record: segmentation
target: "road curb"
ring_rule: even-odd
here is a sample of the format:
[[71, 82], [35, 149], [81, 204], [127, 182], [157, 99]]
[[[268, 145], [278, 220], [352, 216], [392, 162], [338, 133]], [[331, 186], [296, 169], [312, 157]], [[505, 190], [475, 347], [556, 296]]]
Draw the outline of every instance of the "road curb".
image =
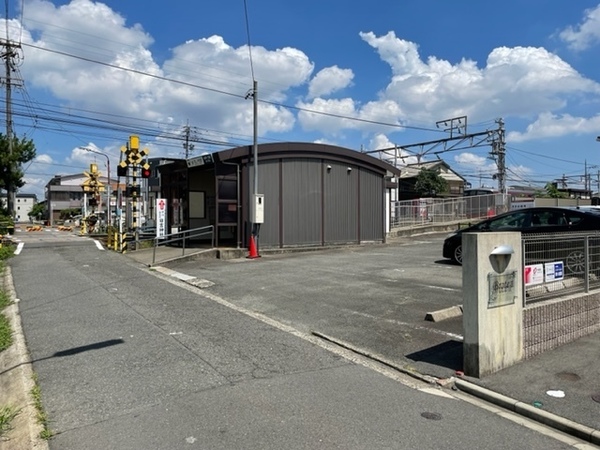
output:
[[325, 340], [341, 347], [390, 367], [404, 374], [426, 383], [441, 385], [440, 379], [432, 376], [424, 375], [409, 367], [403, 367], [392, 361], [391, 361], [380, 355], [365, 351], [365, 350], [345, 341], [332, 337], [317, 331], [311, 331], [311, 334], [321, 339]]
[[462, 379], [456, 378], [453, 385], [458, 389], [493, 404], [566, 433], [599, 446], [600, 444], [600, 431], [535, 407], [534, 406], [511, 398]]
[[[516, 400], [460, 378], [451, 378], [455, 388], [485, 401], [563, 432], [596, 445], [600, 445], [600, 431], [535, 407], [529, 404]], [[313, 330], [311, 334], [325, 340], [386, 365], [402, 373], [424, 382], [441, 386], [447, 386], [452, 384], [444, 383], [442, 379], [421, 374], [417, 371], [399, 365], [379, 355], [366, 351], [347, 342]]]
[[[13, 345], [6, 349], [2, 359], [3, 365], [0, 369], [0, 383], [4, 388], [8, 386], [12, 388], [11, 397], [16, 403], [11, 406], [16, 406], [20, 411], [16, 418], [12, 429], [9, 433], [6, 441], [0, 440], [13, 448], [28, 448], [40, 450], [48, 450], [49, 446], [47, 440], [41, 439], [40, 434], [43, 430], [42, 425], [36, 420], [37, 412], [30, 393], [34, 386], [34, 373], [30, 356], [27, 347], [21, 321], [19, 303], [14, 286], [10, 266], [6, 265], [4, 269], [3, 282], [6, 294], [13, 302], [3, 310], [11, 325], [13, 333]], [[5, 395], [0, 395], [0, 401], [4, 403]]]

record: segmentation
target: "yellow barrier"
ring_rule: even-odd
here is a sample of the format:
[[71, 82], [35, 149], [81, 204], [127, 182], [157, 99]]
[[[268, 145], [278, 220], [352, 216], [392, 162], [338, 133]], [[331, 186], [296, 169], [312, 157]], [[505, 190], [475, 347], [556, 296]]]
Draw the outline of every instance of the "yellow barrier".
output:
[[127, 239], [127, 235], [126, 233], [122, 233], [119, 237], [119, 251], [123, 253], [126, 253], [127, 248], [127, 244], [126, 239]]

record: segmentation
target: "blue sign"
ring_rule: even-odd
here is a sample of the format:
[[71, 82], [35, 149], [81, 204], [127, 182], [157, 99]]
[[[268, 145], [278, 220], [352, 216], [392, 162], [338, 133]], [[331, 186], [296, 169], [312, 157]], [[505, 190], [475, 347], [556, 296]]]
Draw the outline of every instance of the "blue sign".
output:
[[560, 280], [564, 279], [564, 263], [561, 261], [557, 262], [547, 263], [545, 265], [545, 281], [548, 282]]

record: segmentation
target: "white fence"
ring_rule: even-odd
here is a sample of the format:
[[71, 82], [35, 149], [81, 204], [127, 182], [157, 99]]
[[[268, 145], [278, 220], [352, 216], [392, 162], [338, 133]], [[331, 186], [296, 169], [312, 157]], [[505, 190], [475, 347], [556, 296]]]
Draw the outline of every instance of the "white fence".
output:
[[493, 216], [510, 209], [510, 200], [507, 195], [503, 200], [503, 194], [492, 194], [478, 196], [447, 198], [426, 198], [392, 202], [390, 221], [392, 228], [466, 220], [471, 221]]

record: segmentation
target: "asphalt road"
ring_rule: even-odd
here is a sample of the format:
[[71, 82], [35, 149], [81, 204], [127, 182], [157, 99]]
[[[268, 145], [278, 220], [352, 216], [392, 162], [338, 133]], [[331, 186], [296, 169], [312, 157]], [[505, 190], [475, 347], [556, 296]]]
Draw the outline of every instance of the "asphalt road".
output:
[[459, 448], [498, 449], [512, 448], [557, 449], [573, 447], [549, 436], [547, 429], [522, 427], [523, 419], [461, 401], [451, 393], [408, 379], [382, 366], [320, 342], [310, 332], [316, 330], [334, 337], [372, 345], [379, 353], [428, 365], [410, 352], [455, 340], [453, 334], [461, 331], [457, 323], [424, 324], [422, 314], [429, 309], [456, 304], [460, 283], [459, 268], [436, 262], [440, 244], [432, 237], [385, 246], [267, 257], [250, 261], [208, 261], [180, 264], [182, 272], [197, 271], [216, 284], [201, 290], [149, 270], [123, 255], [100, 249], [91, 240], [48, 235], [49, 242], [37, 241], [25, 242], [19, 255], [10, 261], [26, 340], [42, 392], [42, 400], [56, 435], [50, 442], [50, 449], [292, 449]]

